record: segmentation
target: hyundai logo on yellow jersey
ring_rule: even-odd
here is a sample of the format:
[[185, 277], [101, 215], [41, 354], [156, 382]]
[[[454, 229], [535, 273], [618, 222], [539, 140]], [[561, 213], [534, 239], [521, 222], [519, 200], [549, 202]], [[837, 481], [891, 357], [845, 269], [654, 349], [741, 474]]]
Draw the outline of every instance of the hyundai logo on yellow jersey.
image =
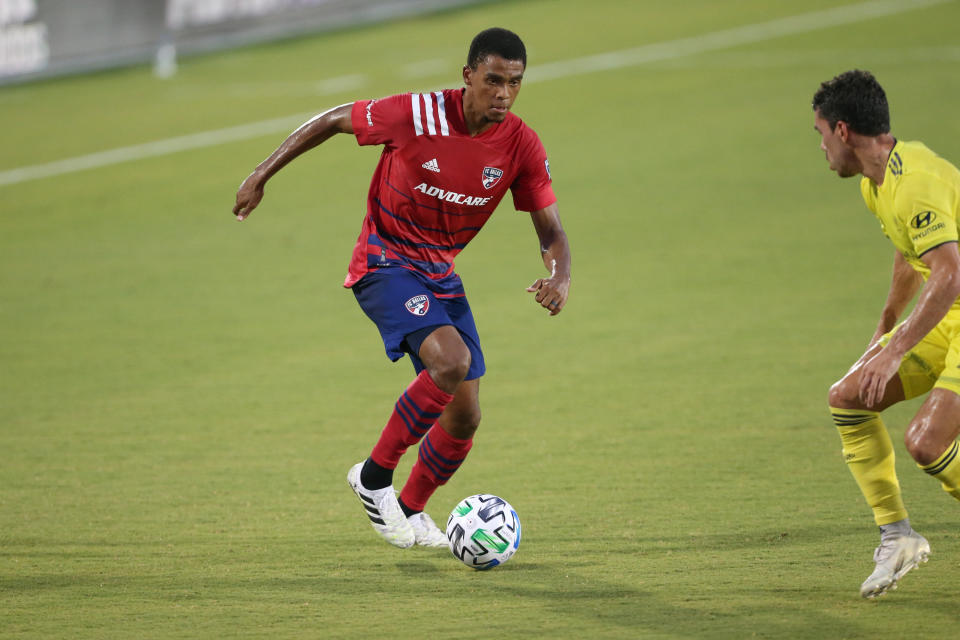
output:
[[923, 229], [929, 226], [937, 218], [936, 213], [929, 211], [925, 211], [915, 215], [911, 220], [910, 226], [915, 229]]

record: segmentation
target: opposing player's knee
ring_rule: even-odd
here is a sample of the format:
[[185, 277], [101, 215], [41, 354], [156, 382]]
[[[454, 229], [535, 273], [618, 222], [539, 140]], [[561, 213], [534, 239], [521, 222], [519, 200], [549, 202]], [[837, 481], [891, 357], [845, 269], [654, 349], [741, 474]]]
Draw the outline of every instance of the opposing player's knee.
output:
[[915, 418], [910, 424], [904, 434], [904, 441], [906, 449], [914, 460], [921, 465], [927, 465], [938, 459], [953, 441], [943, 442], [931, 435], [933, 431], [930, 427], [926, 418]]
[[828, 395], [828, 403], [830, 407], [841, 409], [853, 409], [860, 408], [860, 404], [858, 390], [854, 385], [850, 384], [849, 378], [845, 377], [832, 385], [829, 390]]

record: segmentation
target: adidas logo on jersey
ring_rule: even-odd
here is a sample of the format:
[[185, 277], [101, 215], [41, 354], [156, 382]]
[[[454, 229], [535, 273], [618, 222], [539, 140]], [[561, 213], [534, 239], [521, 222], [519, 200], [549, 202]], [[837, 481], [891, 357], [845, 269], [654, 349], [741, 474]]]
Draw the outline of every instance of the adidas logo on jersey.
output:
[[426, 169], [435, 172], [439, 173], [440, 171], [436, 157], [422, 164], [421, 166]]

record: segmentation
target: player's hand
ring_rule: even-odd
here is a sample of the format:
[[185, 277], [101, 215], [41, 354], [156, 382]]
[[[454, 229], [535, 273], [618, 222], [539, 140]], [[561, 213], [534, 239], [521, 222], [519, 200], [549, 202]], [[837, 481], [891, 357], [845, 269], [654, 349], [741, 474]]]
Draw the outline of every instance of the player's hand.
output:
[[570, 281], [570, 277], [560, 277], [556, 276], [554, 263], [554, 271], [549, 278], [542, 278], [535, 281], [531, 286], [526, 289], [527, 292], [535, 293], [535, 299], [541, 306], [550, 311], [551, 316], [557, 315], [564, 307], [568, 298]]
[[884, 396], [887, 385], [899, 369], [903, 356], [888, 347], [884, 347], [878, 353], [865, 363], [860, 373], [859, 397], [867, 408], [879, 406]]
[[237, 193], [235, 206], [233, 208], [233, 214], [241, 221], [250, 215], [254, 208], [256, 208], [262, 199], [264, 194], [263, 184], [256, 172], [248, 176], [240, 186]]

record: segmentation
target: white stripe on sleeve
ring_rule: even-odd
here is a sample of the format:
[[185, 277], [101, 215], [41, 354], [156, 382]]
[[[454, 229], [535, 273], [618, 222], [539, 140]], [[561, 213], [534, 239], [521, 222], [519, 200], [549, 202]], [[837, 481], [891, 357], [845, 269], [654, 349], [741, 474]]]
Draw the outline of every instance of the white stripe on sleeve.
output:
[[423, 135], [423, 131], [420, 112], [420, 94], [411, 94], [412, 102], [413, 120], [416, 133], [417, 136]]
[[448, 124], [445, 113], [445, 104], [442, 91], [438, 91], [433, 94], [436, 96], [438, 109], [438, 117], [441, 133], [444, 136], [449, 136], [449, 131]]
[[435, 126], [432, 96], [429, 94], [421, 94], [423, 99], [427, 123], [427, 127], [429, 134], [436, 135], [437, 132]]

